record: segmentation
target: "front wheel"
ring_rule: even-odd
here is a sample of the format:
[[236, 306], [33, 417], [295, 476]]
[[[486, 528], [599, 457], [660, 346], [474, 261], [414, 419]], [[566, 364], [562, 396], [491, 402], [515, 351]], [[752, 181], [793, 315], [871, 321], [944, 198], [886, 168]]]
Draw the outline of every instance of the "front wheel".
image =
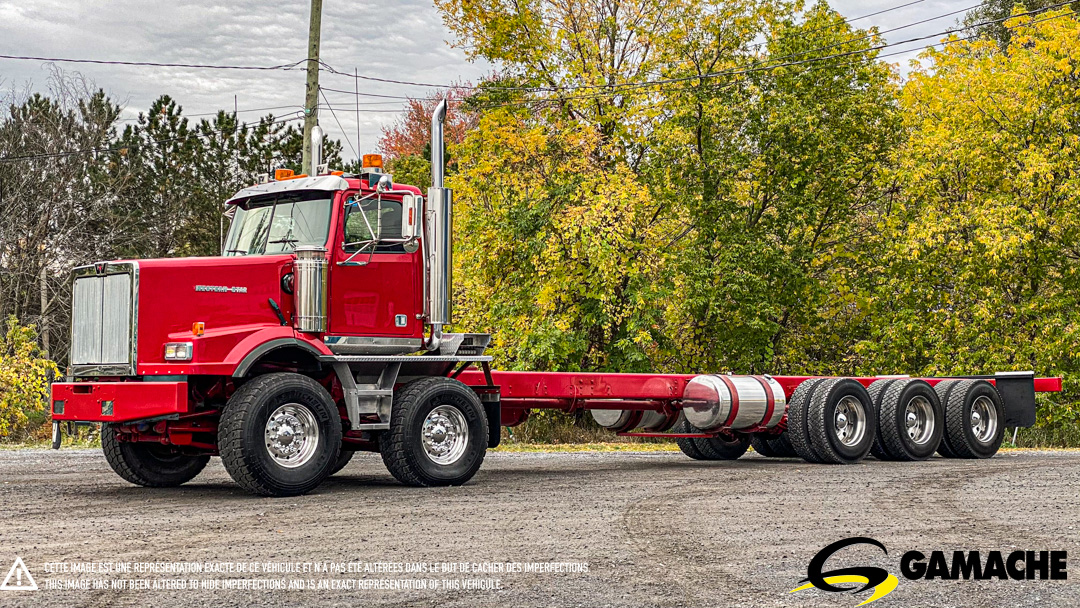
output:
[[401, 483], [411, 486], [447, 486], [464, 484], [471, 479], [480, 468], [486, 453], [489, 430], [488, 422], [482, 404], [474, 391], [459, 381], [442, 377], [428, 377], [411, 382], [398, 390], [394, 396], [389, 430], [380, 439], [380, 450], [384, 463], [391, 474]]
[[103, 423], [101, 435], [102, 448], [107, 461], [112, 469], [122, 478], [134, 484], [149, 487], [174, 487], [191, 480], [203, 470], [211, 457], [204, 455], [187, 455], [180, 453], [176, 447], [146, 442], [124, 442], [119, 440], [115, 425]]
[[294, 496], [310, 492], [329, 475], [339, 459], [342, 433], [339, 410], [325, 389], [313, 379], [296, 373], [275, 373], [257, 377], [244, 384], [231, 396], [222, 414], [218, 434], [219, 451], [225, 468], [237, 483], [253, 493], [269, 496]]

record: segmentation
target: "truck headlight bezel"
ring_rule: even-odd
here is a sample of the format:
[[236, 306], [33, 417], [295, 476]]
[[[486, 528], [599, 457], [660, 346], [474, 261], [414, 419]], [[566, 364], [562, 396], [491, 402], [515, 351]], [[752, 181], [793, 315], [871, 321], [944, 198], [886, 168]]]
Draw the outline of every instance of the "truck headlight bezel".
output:
[[188, 361], [192, 360], [193, 354], [193, 342], [170, 342], [165, 344], [165, 352], [164, 359], [167, 361]]

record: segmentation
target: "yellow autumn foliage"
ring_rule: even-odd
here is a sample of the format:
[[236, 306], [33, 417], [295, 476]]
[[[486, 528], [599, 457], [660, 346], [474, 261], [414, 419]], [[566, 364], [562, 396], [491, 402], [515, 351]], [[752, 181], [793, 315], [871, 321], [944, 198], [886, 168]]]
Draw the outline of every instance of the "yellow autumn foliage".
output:
[[16, 317], [10, 316], [7, 320], [3, 342], [0, 342], [0, 440], [24, 440], [46, 421], [49, 409], [49, 382], [58, 372], [56, 364], [50, 360], [42, 357], [37, 342], [36, 328], [32, 325], [22, 326]]

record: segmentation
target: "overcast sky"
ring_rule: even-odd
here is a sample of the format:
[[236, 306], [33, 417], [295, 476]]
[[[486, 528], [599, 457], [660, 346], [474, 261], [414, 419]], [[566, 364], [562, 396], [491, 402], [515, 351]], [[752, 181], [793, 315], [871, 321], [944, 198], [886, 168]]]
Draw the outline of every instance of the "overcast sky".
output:
[[[268, 65], [293, 63], [305, 57], [309, 5], [307, 1], [244, 0], [173, 3], [138, 0], [0, 0], [0, 54], [12, 55], [197, 64]], [[487, 64], [468, 63], [462, 50], [450, 47], [450, 35], [430, 0], [324, 0], [322, 59], [339, 70], [401, 80], [438, 83], [476, 80], [491, 69]], [[302, 71], [244, 71], [61, 64], [65, 70], [78, 70], [125, 106], [125, 117], [134, 117], [163, 92], [176, 98], [188, 116], [234, 108], [234, 94], [243, 119], [252, 120], [266, 113], [243, 110], [285, 106], [273, 113], [282, 117], [303, 107], [304, 75]], [[875, 24], [884, 30], [972, 7], [977, 2], [952, 0], [920, 0], [912, 5], [852, 23], [862, 29]], [[360, 153], [372, 152], [381, 127], [394, 121], [402, 101], [365, 97], [360, 114]], [[319, 120], [330, 136], [343, 139], [344, 157], [351, 160], [357, 139], [355, 96], [329, 92], [343, 130], [325, 110]], [[48, 68], [39, 61], [0, 60], [0, 88], [6, 91], [31, 83], [38, 91], [47, 89]], [[850, 19], [905, 4], [914, 0], [836, 0], [831, 4]], [[884, 35], [890, 43], [933, 34], [955, 25], [961, 13]], [[427, 89], [362, 81], [361, 93], [423, 96]], [[353, 90], [353, 79], [322, 72], [321, 82], [324, 87]], [[906, 66], [909, 59], [937, 38], [896, 48], [914, 51], [888, 60]]]

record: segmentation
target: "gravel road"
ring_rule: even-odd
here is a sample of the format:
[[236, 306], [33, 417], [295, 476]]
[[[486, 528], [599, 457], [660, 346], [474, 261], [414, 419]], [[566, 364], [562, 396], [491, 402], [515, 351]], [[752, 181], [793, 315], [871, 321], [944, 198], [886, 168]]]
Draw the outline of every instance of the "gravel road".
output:
[[[22, 557], [40, 590], [0, 592], [0, 606], [523, 606], [823, 606], [851, 608], [869, 596], [807, 590], [789, 594], [805, 576], [808, 562], [825, 545], [849, 536], [868, 536], [885, 543], [888, 555], [871, 546], [850, 547], [837, 554], [828, 567], [876, 565], [900, 577], [899, 560], [904, 551], [959, 550], [1067, 550], [1080, 561], [1080, 452], [1009, 452], [987, 461], [934, 460], [913, 464], [868, 461], [856, 466], [824, 466], [748, 455], [736, 462], [695, 463], [677, 453], [492, 453], [472, 483], [459, 488], [411, 489], [395, 484], [376, 455], [364, 454], [309, 496], [287, 499], [254, 498], [235, 487], [217, 459], [193, 482], [178, 489], [154, 490], [131, 486], [113, 474], [98, 451], [0, 451], [0, 576], [5, 576], [16, 555]], [[874, 606], [1080, 606], [1080, 564], [1071, 564], [1068, 581], [900, 581], [897, 589]], [[271, 573], [261, 572], [144, 573], [146, 562], [207, 564], [214, 568], [308, 568], [329, 564], [346, 572]], [[198, 585], [237, 585], [249, 581], [295, 581], [314, 587], [300, 590], [232, 589], [113, 589], [131, 579], [137, 585], [166, 586], [170, 580], [193, 580]], [[450, 563], [497, 564], [509, 570], [535, 563], [572, 564], [559, 572], [440, 573]], [[320, 589], [318, 585], [359, 585], [364, 580], [398, 585], [430, 580], [446, 589]], [[388, 570], [380, 573], [348, 573], [349, 565]], [[70, 572], [90, 562], [105, 572]], [[395, 572], [416, 563], [428, 573]], [[480, 590], [464, 588], [468, 583], [500, 587]], [[90, 589], [56, 589], [79, 584]]]

